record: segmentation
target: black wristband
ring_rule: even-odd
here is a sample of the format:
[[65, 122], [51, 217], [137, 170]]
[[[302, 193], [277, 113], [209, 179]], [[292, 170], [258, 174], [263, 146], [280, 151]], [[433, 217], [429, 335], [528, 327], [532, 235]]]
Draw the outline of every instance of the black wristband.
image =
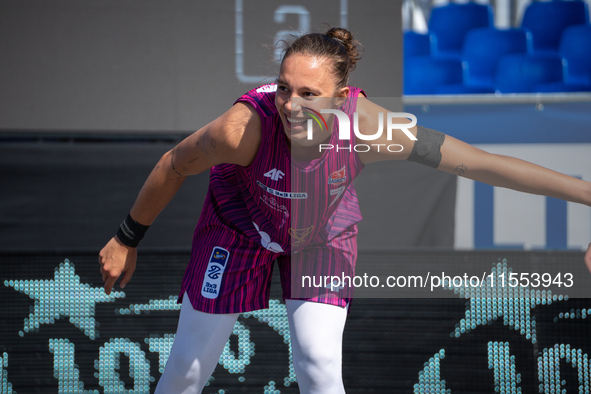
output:
[[417, 140], [414, 145], [410, 155], [407, 160], [412, 161], [429, 166], [437, 169], [442, 159], [440, 150], [445, 138], [445, 134], [435, 130], [430, 129], [417, 125]]
[[117, 232], [117, 236], [120, 241], [125, 245], [131, 247], [137, 247], [139, 243], [143, 238], [145, 234], [149, 227], [141, 224], [132, 219], [129, 213], [125, 220], [121, 224]]

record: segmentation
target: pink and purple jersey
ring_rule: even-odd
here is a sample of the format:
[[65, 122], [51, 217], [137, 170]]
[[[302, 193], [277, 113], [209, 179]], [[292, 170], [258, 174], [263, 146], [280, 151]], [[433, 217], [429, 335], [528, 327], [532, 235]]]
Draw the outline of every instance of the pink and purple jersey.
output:
[[[351, 147], [356, 139], [350, 130], [350, 140], [338, 140], [338, 121], [335, 117], [329, 144], [341, 147], [324, 151], [320, 158], [303, 164], [292, 160], [281, 120], [275, 105], [276, 84], [268, 84], [252, 90], [236, 100], [251, 105], [260, 116], [262, 137], [261, 144], [253, 162], [247, 167], [229, 164], [218, 165], [211, 169], [208, 194], [194, 235], [192, 256], [183, 281], [181, 295], [186, 291], [195, 309], [211, 313], [225, 313], [242, 312], [267, 307], [272, 263], [275, 259], [285, 262], [303, 251], [301, 256], [318, 247], [329, 248], [339, 244], [348, 261], [344, 264], [353, 268], [356, 252], [355, 238], [356, 225], [361, 219], [357, 198], [352, 182], [364, 166], [356, 153]], [[340, 109], [349, 116], [351, 126], [360, 89], [351, 87], [349, 96]], [[285, 286], [289, 286], [289, 278], [281, 278], [285, 296]], [[343, 244], [339, 243], [340, 238], [347, 239]]]

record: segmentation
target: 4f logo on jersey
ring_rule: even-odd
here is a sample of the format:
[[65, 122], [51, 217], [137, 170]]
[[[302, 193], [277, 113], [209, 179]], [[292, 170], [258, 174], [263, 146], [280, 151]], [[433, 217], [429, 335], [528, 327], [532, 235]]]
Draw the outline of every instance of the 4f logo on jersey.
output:
[[286, 174], [281, 171], [275, 168], [269, 171], [264, 174], [265, 177], [271, 178], [271, 180], [277, 181], [284, 178], [282, 177]]
[[228, 261], [230, 253], [225, 249], [216, 245], [213, 250], [209, 260], [208, 266], [205, 273], [201, 294], [204, 298], [214, 299], [218, 297], [222, 279], [226, 264]]
[[328, 184], [336, 184], [341, 183], [346, 181], [346, 166], [343, 167], [343, 168], [330, 174], [328, 180]]

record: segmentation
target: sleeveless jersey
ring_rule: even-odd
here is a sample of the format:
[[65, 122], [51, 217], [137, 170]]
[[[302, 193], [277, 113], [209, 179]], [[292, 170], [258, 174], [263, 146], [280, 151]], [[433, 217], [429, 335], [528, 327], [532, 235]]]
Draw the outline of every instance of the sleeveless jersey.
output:
[[[236, 101], [250, 104], [260, 116], [262, 137], [260, 146], [253, 162], [247, 167], [229, 164], [215, 166], [211, 169], [208, 193], [197, 228], [193, 247], [198, 248], [201, 237], [197, 234], [207, 234], [207, 228], [224, 226], [231, 232], [228, 236], [245, 236], [272, 252], [287, 255], [301, 250], [309, 245], [325, 244], [362, 219], [355, 190], [352, 182], [364, 166], [353, 148], [355, 137], [350, 129], [350, 140], [338, 140], [338, 121], [335, 117], [329, 143], [334, 149], [325, 150], [320, 158], [307, 163], [294, 162], [291, 157], [282, 123], [275, 104], [276, 84], [268, 84], [248, 92]], [[351, 87], [349, 96], [339, 109], [349, 115], [351, 128], [360, 89]], [[215, 244], [222, 246], [224, 240], [218, 239]]]

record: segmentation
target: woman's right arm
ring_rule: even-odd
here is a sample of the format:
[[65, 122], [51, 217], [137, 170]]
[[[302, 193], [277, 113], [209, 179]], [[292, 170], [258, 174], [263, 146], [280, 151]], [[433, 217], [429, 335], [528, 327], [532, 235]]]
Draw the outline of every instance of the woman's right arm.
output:
[[[187, 176], [203, 172], [218, 164], [227, 163], [247, 166], [254, 160], [261, 140], [261, 122], [258, 113], [248, 104], [238, 103], [216, 120], [186, 138], [174, 148], [163, 155], [145, 182], [130, 212], [130, 216], [141, 225], [149, 226], [175, 195]], [[124, 287], [129, 281], [135, 269], [136, 257], [136, 248], [125, 246], [115, 235], [98, 254], [106, 294], [110, 293], [117, 279], [123, 274], [120, 285]]]

